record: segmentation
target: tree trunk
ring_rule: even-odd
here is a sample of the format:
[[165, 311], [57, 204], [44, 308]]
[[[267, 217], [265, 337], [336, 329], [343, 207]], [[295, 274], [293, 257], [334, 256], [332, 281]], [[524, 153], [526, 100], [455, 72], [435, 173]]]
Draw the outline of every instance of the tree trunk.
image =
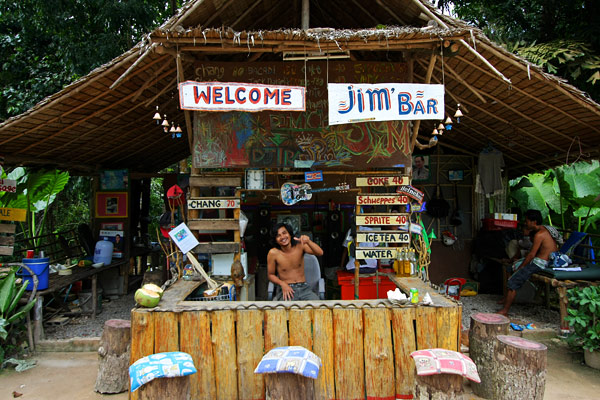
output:
[[292, 373], [275, 373], [273, 374], [265, 374], [265, 392], [267, 400], [300, 400], [304, 399], [309, 400], [315, 398], [314, 389], [314, 381], [316, 380]]
[[494, 358], [494, 383], [493, 393], [489, 398], [504, 400], [521, 398], [531, 400], [542, 400], [544, 396], [545, 382], [547, 363], [547, 347], [539, 343], [518, 337], [499, 335], [496, 340]]
[[127, 320], [113, 319], [105, 322], [98, 352], [99, 356], [99, 365], [97, 378], [95, 386], [95, 391], [102, 393], [120, 393], [128, 390], [129, 384], [129, 377], [128, 373], [130, 353], [131, 331], [131, 323]]
[[499, 314], [477, 313], [471, 316], [469, 335], [469, 355], [476, 365], [481, 379], [481, 383], [470, 382], [474, 393], [483, 398], [495, 398], [491, 396], [493, 387], [494, 361], [494, 346], [497, 335], [507, 335], [510, 322], [508, 318]]
[[191, 400], [191, 386], [190, 375], [186, 376], [165, 378], [157, 378], [143, 385], [138, 389], [139, 393], [139, 400], [163, 400], [167, 399], [172, 400]]
[[418, 376], [415, 372], [416, 377], [415, 400], [457, 400], [463, 398], [463, 378], [461, 375], [449, 374], [441, 374], [426, 376]]

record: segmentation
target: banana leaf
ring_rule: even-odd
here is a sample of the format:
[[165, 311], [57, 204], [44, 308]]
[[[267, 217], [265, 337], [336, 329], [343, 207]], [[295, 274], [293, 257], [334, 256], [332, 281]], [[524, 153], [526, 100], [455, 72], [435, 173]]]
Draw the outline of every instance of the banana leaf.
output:
[[22, 307], [14, 314], [7, 319], [7, 323], [12, 323], [24, 317], [28, 311], [29, 312], [32, 309], [35, 304], [37, 299], [35, 299], [26, 305]]
[[4, 316], [12, 302], [14, 290], [16, 279], [15, 271], [11, 270], [6, 277], [0, 283], [0, 315]]
[[20, 299], [23, 295], [27, 287], [27, 283], [26, 282], [21, 285], [21, 286], [16, 295], [13, 297], [12, 302], [6, 311], [6, 315], [10, 314], [16, 307]]

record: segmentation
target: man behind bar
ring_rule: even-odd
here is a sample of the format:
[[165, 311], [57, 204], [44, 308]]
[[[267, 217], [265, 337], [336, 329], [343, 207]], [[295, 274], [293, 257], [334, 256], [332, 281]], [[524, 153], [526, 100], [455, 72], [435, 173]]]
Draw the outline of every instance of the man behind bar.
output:
[[275, 284], [282, 287], [273, 300], [278, 301], [282, 299], [286, 301], [291, 300], [319, 300], [318, 295], [312, 291], [305, 278], [304, 265], [304, 253], [312, 254], [318, 256], [323, 256], [323, 250], [306, 235], [301, 235], [299, 239], [294, 237], [292, 228], [288, 224], [280, 223], [273, 228], [272, 235], [274, 242], [274, 246], [269, 252], [267, 257], [268, 275], [268, 279]]

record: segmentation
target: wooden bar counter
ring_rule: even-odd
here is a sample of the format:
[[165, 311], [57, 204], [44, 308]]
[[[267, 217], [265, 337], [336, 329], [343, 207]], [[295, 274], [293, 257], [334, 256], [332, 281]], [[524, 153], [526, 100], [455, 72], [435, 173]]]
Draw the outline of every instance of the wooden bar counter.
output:
[[[317, 399], [352, 399], [367, 398], [388, 398], [405, 399], [412, 398], [414, 383], [414, 365], [410, 355], [413, 350], [439, 347], [458, 351], [462, 307], [458, 302], [437, 294], [418, 279], [410, 278], [391, 277], [403, 291], [418, 286], [421, 298], [428, 291], [435, 302], [432, 306], [417, 305], [395, 306], [388, 300], [265, 302], [187, 301], [183, 300], [199, 286], [200, 282], [180, 280], [166, 291], [158, 307], [151, 309], [135, 308], [131, 314], [132, 337], [131, 362], [149, 354], [171, 351], [183, 351], [192, 355], [198, 372], [192, 376], [192, 399], [265, 399], [265, 389], [263, 375], [255, 375], [254, 370], [264, 354], [274, 347], [293, 345], [302, 346], [312, 351], [321, 358], [323, 364], [318, 379], [313, 382]], [[137, 392], [130, 397], [137, 399]]]

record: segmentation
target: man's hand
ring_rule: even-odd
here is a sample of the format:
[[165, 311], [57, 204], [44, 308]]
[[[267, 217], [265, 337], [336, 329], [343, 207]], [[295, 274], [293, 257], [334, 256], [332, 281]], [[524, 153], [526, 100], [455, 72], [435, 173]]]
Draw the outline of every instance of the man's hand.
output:
[[283, 300], [286, 301], [292, 300], [294, 297], [294, 291], [287, 283], [283, 282], [280, 284], [283, 296]]
[[293, 239], [300, 241], [301, 244], [304, 245], [308, 244], [310, 240], [310, 238], [306, 235], [301, 235], [300, 238], [293, 237], [295, 238]]

